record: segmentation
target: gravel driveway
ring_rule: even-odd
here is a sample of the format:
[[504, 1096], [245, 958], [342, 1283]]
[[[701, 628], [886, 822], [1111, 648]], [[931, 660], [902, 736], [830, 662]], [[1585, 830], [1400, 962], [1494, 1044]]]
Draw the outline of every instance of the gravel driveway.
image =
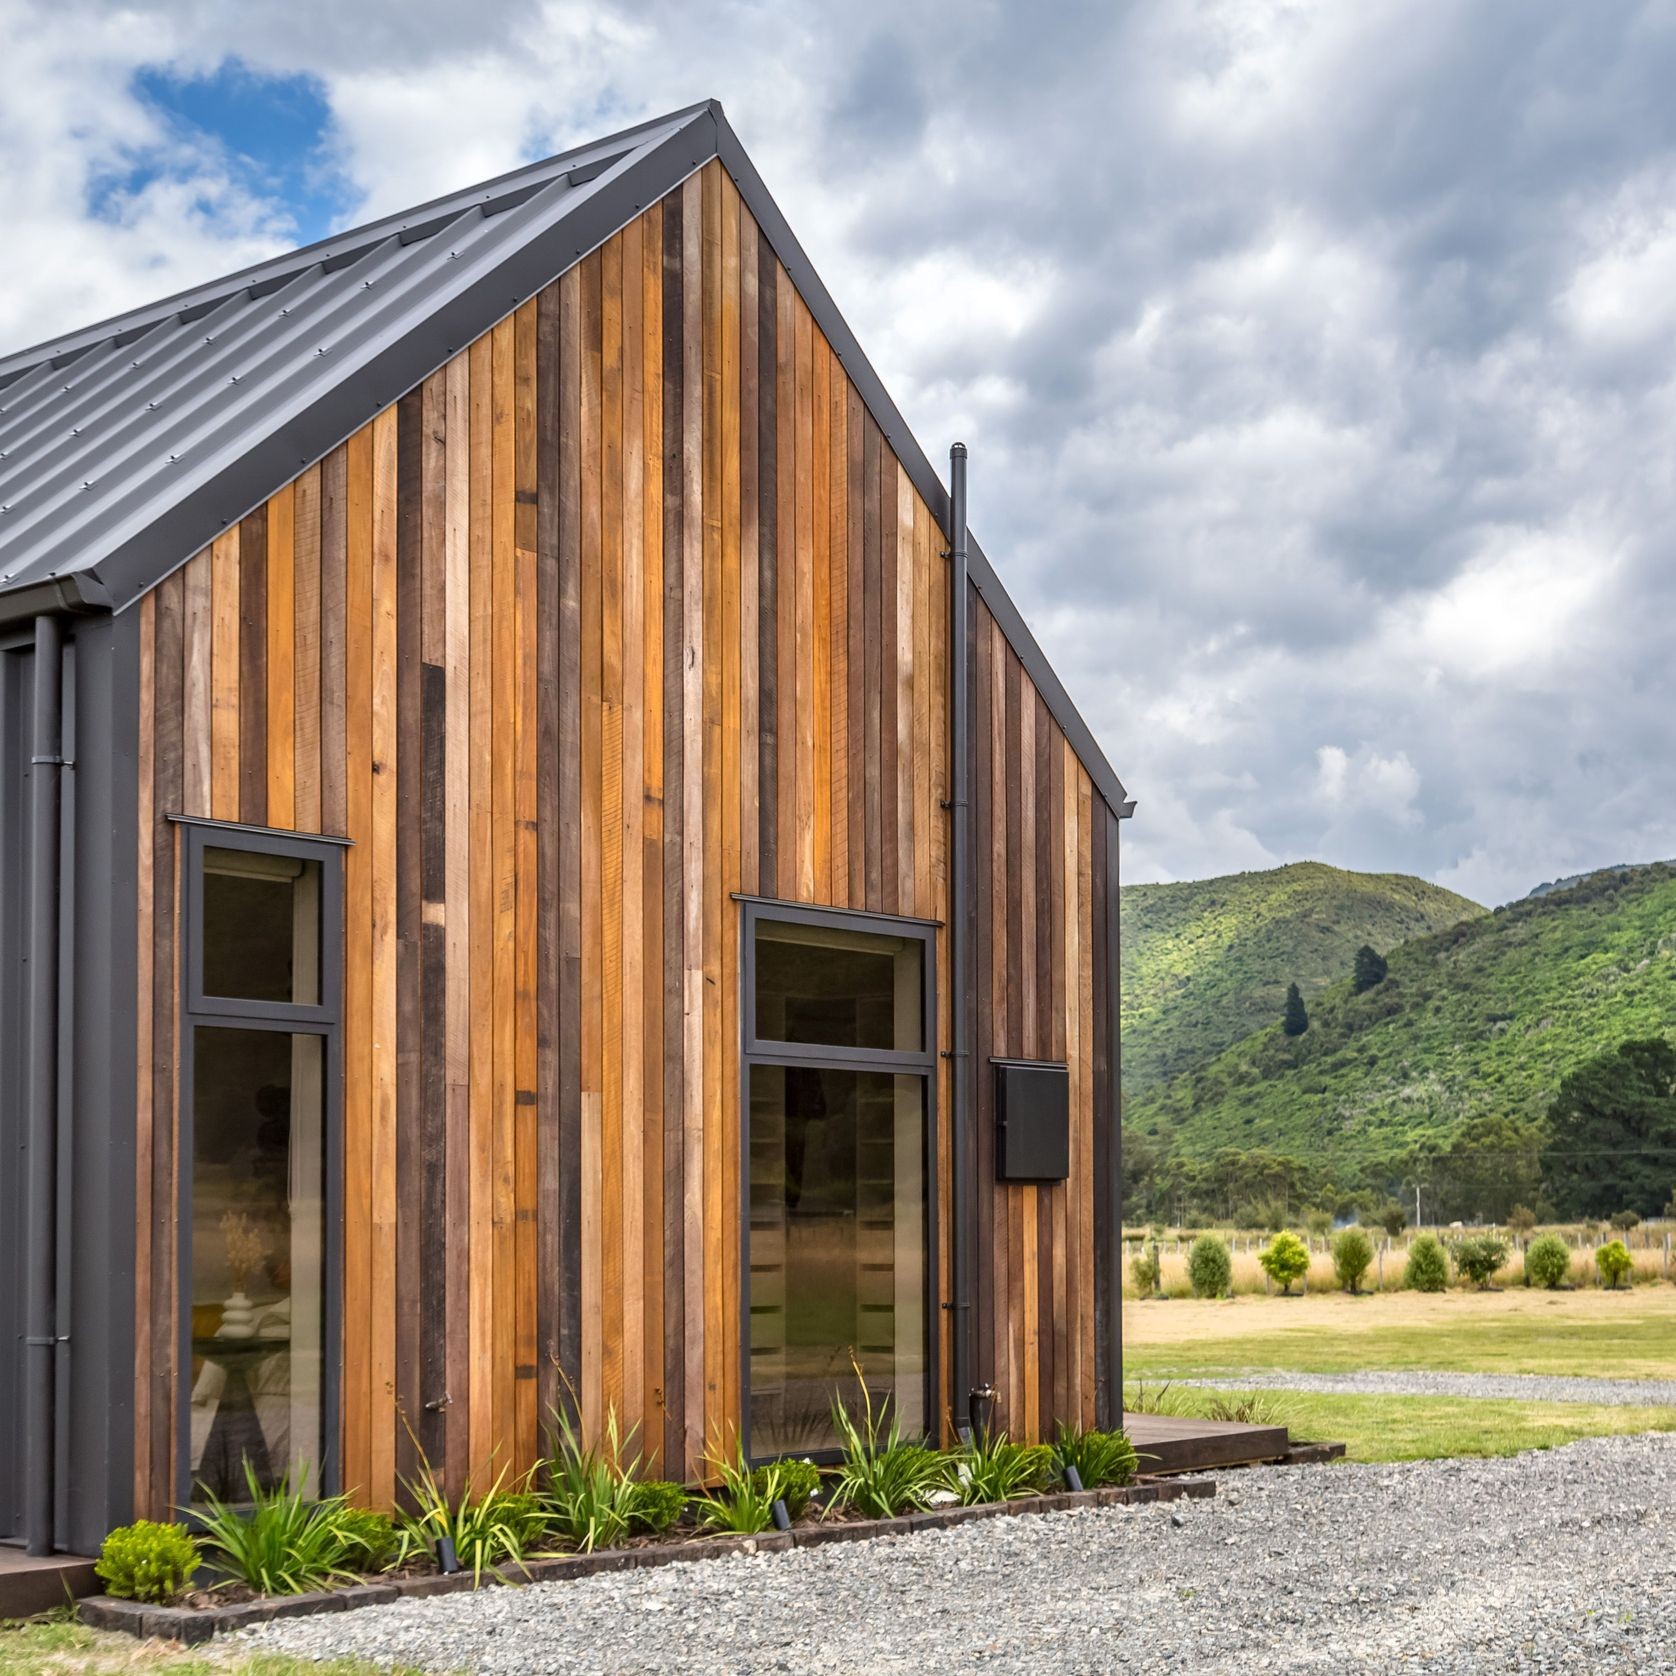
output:
[[742, 1672], [993, 1673], [1313, 1671], [1414, 1668], [1428, 1672], [1669, 1672], [1676, 1642], [1676, 1435], [1603, 1438], [1510, 1459], [1255, 1470], [1224, 1475], [1216, 1500], [990, 1521], [911, 1537], [597, 1576], [576, 1582], [409, 1601], [350, 1614], [277, 1622], [252, 1633], [260, 1644], [310, 1656], [344, 1654], [471, 1672]]
[[1511, 1374], [1497, 1375], [1419, 1371], [1376, 1371], [1336, 1374], [1233, 1370], [1221, 1376], [1172, 1380], [1173, 1384], [1220, 1388], [1264, 1388], [1316, 1393], [1463, 1397], [1634, 1406], [1676, 1405], [1676, 1381], [1611, 1379]]

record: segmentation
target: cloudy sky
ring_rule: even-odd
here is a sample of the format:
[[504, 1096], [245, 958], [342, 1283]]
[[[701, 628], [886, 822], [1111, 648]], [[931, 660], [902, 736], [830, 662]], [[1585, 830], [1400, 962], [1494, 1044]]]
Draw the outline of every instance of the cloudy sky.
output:
[[1492, 903], [1584, 866], [1676, 855], [1676, 0], [1354, 0], [958, 4], [382, 0], [0, 0], [0, 348], [12, 348], [673, 107], [717, 96], [933, 458], [958, 434], [973, 447], [973, 523], [1141, 808], [1126, 835], [1129, 879], [1185, 878], [1305, 858], [1423, 874]]

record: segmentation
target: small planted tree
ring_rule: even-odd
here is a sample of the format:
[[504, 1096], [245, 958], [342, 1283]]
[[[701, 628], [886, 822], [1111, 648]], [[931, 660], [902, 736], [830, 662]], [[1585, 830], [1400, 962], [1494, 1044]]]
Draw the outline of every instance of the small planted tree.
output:
[[1404, 1273], [1404, 1285], [1413, 1290], [1428, 1293], [1441, 1293], [1447, 1289], [1449, 1275], [1447, 1257], [1440, 1242], [1431, 1234], [1421, 1233], [1410, 1245]]
[[1622, 1232], [1627, 1232], [1638, 1226], [1641, 1221], [1641, 1216], [1635, 1210], [1626, 1208], [1620, 1210], [1612, 1215], [1610, 1219], [1611, 1225], [1616, 1229]]
[[1373, 1261], [1373, 1247], [1367, 1233], [1358, 1226], [1343, 1230], [1335, 1236], [1332, 1245], [1332, 1256], [1336, 1275], [1341, 1285], [1353, 1295], [1358, 1293], [1362, 1282]]
[[1485, 1234], [1465, 1238], [1455, 1243], [1454, 1252], [1456, 1268], [1463, 1282], [1469, 1282], [1479, 1289], [1487, 1289], [1495, 1274], [1506, 1262], [1509, 1252], [1508, 1242], [1496, 1235]]
[[1318, 1207], [1306, 1209], [1303, 1215], [1304, 1224], [1310, 1234], [1316, 1237], [1323, 1237], [1330, 1231], [1333, 1221], [1331, 1212]]
[[1563, 1285], [1569, 1276], [1571, 1264], [1571, 1252], [1563, 1240], [1553, 1234], [1545, 1234], [1532, 1241], [1525, 1255], [1525, 1274], [1527, 1285], [1553, 1290]]
[[1229, 1291], [1231, 1284], [1231, 1258], [1227, 1245], [1216, 1236], [1208, 1233], [1200, 1236], [1191, 1247], [1188, 1263], [1188, 1274], [1194, 1296], [1200, 1298], [1220, 1298]]
[[1293, 982], [1288, 985], [1283, 1011], [1282, 1025], [1284, 1033], [1289, 1037], [1299, 1037], [1308, 1030], [1309, 1021], [1306, 1007], [1297, 984]]
[[1291, 1285], [1306, 1275], [1311, 1264], [1308, 1250], [1300, 1239], [1289, 1231], [1283, 1231], [1275, 1235], [1259, 1255], [1259, 1262], [1271, 1281], [1279, 1285], [1284, 1296], [1289, 1293]]
[[1379, 1216], [1380, 1223], [1387, 1235], [1394, 1240], [1401, 1235], [1407, 1224], [1407, 1214], [1402, 1204], [1394, 1199], [1388, 1200]]
[[1158, 1285], [1159, 1275], [1158, 1249], [1155, 1245], [1149, 1248], [1143, 1245], [1136, 1250], [1130, 1261], [1130, 1278], [1137, 1294], [1144, 1297], [1151, 1295]]
[[1383, 982], [1388, 974], [1388, 964], [1385, 958], [1369, 945], [1364, 944], [1357, 951], [1354, 964], [1353, 987], [1355, 993], [1362, 994]]
[[1522, 1235], [1528, 1235], [1536, 1225], [1536, 1214], [1523, 1204], [1517, 1204], [1509, 1212], [1506, 1219], [1506, 1225], [1512, 1232]]
[[1633, 1271], [1633, 1258], [1622, 1240], [1615, 1239], [1603, 1245], [1596, 1251], [1595, 1258], [1602, 1284], [1609, 1289], [1615, 1289], [1624, 1284]]

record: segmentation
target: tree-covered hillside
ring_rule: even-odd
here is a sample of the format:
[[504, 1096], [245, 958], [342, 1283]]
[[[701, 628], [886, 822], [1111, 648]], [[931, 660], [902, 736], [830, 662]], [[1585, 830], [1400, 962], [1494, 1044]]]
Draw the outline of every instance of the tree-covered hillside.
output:
[[1339, 1180], [1377, 1181], [1383, 1159], [1394, 1168], [1420, 1148], [1445, 1145], [1472, 1119], [1542, 1124], [1564, 1077], [1587, 1060], [1626, 1041], [1676, 1035], [1676, 867], [1660, 864], [1631, 872], [1597, 874], [1568, 890], [1517, 902], [1392, 949], [1386, 981], [1357, 996], [1347, 980], [1311, 998], [1309, 1030], [1288, 1039], [1276, 1023], [1231, 1047], [1202, 1069], [1126, 1103], [1125, 1127], [1138, 1137], [1138, 1151], [1175, 1159], [1207, 1158], [1221, 1150], [1260, 1151], [1332, 1169]]
[[1350, 975], [1359, 946], [1366, 944], [1384, 954], [1400, 943], [1444, 928], [1485, 911], [1465, 898], [1409, 876], [1358, 874], [1314, 862], [1185, 883], [1129, 886], [1122, 891], [1122, 1038], [1124, 1090], [1132, 1098], [1206, 1064], [1226, 1048], [1280, 1018], [1288, 984], [1295, 981], [1311, 1009], [1317, 994]]

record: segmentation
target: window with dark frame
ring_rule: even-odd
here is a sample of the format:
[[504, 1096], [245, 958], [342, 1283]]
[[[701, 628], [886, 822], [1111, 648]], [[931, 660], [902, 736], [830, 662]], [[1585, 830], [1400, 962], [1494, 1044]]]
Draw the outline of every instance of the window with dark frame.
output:
[[290, 1481], [316, 1495], [335, 1489], [338, 1224], [341, 1191], [336, 1140], [341, 1012], [341, 843], [213, 823], [184, 822], [185, 925], [181, 1066], [182, 1370], [181, 1504], [201, 1503], [206, 1492], [234, 1502], [249, 1500], [247, 1470], [262, 1490]]
[[935, 928], [922, 922], [772, 903], [745, 903], [746, 994], [743, 998], [746, 1118], [747, 1430], [751, 1456], [820, 1454], [838, 1447], [832, 1404], [860, 1411], [859, 1368], [875, 1405], [888, 1402], [909, 1438], [931, 1431], [931, 1121], [935, 1064], [932, 991]]

